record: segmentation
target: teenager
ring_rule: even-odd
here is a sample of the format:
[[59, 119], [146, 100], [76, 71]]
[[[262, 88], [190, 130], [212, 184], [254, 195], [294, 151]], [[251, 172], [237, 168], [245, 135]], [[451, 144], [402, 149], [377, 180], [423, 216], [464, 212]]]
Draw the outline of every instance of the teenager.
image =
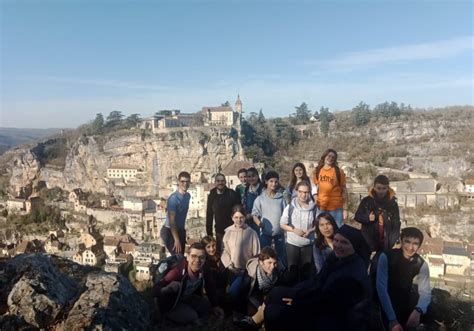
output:
[[235, 189], [235, 190], [241, 197], [242, 200], [243, 198], [247, 184], [247, 169], [243, 168], [242, 168], [240, 169], [239, 169], [237, 174], [239, 181], [240, 179], [240, 184], [237, 185]]
[[201, 244], [205, 247], [206, 253], [206, 264], [215, 282], [219, 302], [223, 302], [225, 296], [228, 283], [228, 274], [227, 270], [223, 264], [221, 260], [221, 256], [217, 249], [217, 243], [215, 239], [211, 236], [206, 236], [201, 240]]
[[329, 212], [335, 219], [339, 227], [340, 227], [347, 218], [347, 214], [348, 194], [346, 186], [346, 178], [344, 172], [338, 167], [337, 158], [337, 152], [333, 149], [327, 149], [322, 155], [313, 174], [313, 182], [317, 187], [317, 194], [314, 196], [318, 206], [318, 212]]
[[245, 211], [242, 205], [236, 205], [232, 210], [231, 216], [234, 224], [225, 229], [225, 232], [223, 240], [224, 248], [221, 259], [224, 266], [226, 268], [235, 276], [241, 275], [245, 271], [245, 267], [249, 259], [257, 255], [260, 251], [260, 245], [258, 235], [245, 224]]
[[281, 229], [286, 232], [287, 237], [286, 248], [286, 256], [289, 272], [295, 282], [302, 281], [308, 279], [311, 275], [313, 260], [314, 224], [316, 216], [316, 208], [315, 204], [311, 199], [311, 184], [307, 181], [300, 181], [296, 186], [297, 197], [293, 199], [289, 205], [285, 207], [280, 222]]
[[215, 187], [210, 191], [207, 202], [206, 219], [206, 229], [207, 235], [212, 236], [213, 234], [213, 223], [214, 225], [218, 252], [222, 253], [222, 242], [225, 229], [233, 224], [231, 218], [231, 211], [234, 206], [241, 203], [241, 199], [239, 194], [226, 186], [226, 179], [224, 175], [218, 172], [215, 177]]
[[169, 196], [167, 203], [167, 210], [165, 223], [160, 230], [160, 235], [167, 249], [172, 255], [179, 254], [183, 255], [186, 241], [186, 233], [185, 226], [191, 195], [187, 192], [190, 186], [190, 174], [184, 171], [178, 174], [178, 189]]
[[280, 222], [283, 211], [286, 205], [282, 193], [278, 191], [279, 183], [279, 176], [277, 172], [273, 171], [268, 171], [265, 176], [265, 181], [266, 189], [257, 198], [254, 203], [252, 212], [254, 221], [260, 230], [260, 243], [261, 247], [270, 246], [274, 243], [278, 256], [283, 265], [286, 265], [285, 238], [280, 226]]
[[322, 270], [324, 264], [329, 255], [333, 252], [333, 244], [334, 236], [338, 229], [337, 224], [331, 214], [327, 213], [320, 213], [317, 217], [314, 223], [315, 233], [316, 231], [316, 237], [315, 242], [313, 246], [313, 255], [317, 274]]
[[[159, 308], [161, 313], [174, 322], [181, 324], [196, 324], [200, 318], [207, 316], [211, 311], [219, 316], [223, 316], [223, 310], [217, 306], [218, 304], [215, 283], [211, 275], [204, 266], [206, 259], [206, 252], [204, 246], [200, 243], [194, 243], [189, 247], [186, 259], [182, 258], [179, 263], [170, 268], [163, 277], [159, 280], [155, 286], [154, 291]], [[205, 287], [206, 297], [202, 294]]]
[[399, 239], [401, 222], [400, 223], [399, 210], [394, 191], [389, 187], [389, 179], [383, 175], [378, 175], [375, 179], [372, 187], [369, 192], [368, 196], [362, 199], [355, 215], [355, 220], [362, 224], [361, 231], [371, 250], [377, 252], [381, 250], [390, 250]]
[[252, 168], [247, 169], [247, 183], [242, 200], [242, 203], [246, 211], [246, 222], [258, 235], [260, 232], [258, 226], [254, 223], [252, 212], [254, 203], [256, 199], [261, 193], [264, 189], [264, 186], [260, 179], [257, 169], [252, 167]]
[[276, 288], [266, 297], [264, 314], [266, 330], [350, 330], [365, 330], [370, 316], [370, 284], [367, 272], [367, 265], [361, 255], [365, 256], [367, 250], [365, 241], [358, 230], [347, 225], [343, 225], [336, 234], [333, 241], [334, 250], [326, 261], [316, 280], [293, 288]]
[[296, 186], [299, 182], [303, 181], [307, 181], [309, 183], [311, 182], [310, 179], [307, 174], [306, 168], [303, 163], [298, 162], [293, 166], [290, 181], [284, 192], [284, 197], [287, 204], [290, 204], [292, 200], [293, 199], [297, 197], [297, 193]]
[[[383, 314], [382, 315], [386, 327], [391, 331], [400, 331], [418, 327], [421, 315], [425, 313], [431, 300], [431, 293], [429, 271], [428, 265], [417, 252], [423, 241], [423, 234], [419, 229], [412, 227], [406, 227], [401, 232], [401, 248], [397, 249], [393, 249], [388, 252], [382, 252], [378, 259], [376, 274], [376, 288]], [[413, 279], [417, 276], [417, 292], [413, 293]]]

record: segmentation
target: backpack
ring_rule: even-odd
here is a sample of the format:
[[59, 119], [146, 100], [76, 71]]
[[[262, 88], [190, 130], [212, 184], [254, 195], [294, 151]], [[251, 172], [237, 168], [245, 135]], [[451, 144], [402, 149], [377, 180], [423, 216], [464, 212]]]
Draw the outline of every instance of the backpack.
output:
[[184, 260], [184, 256], [182, 255], [172, 255], [168, 257], [165, 257], [167, 258], [161, 260], [154, 268], [152, 272], [152, 277], [154, 285], [155, 284], [159, 283], [172, 268], [179, 264]]

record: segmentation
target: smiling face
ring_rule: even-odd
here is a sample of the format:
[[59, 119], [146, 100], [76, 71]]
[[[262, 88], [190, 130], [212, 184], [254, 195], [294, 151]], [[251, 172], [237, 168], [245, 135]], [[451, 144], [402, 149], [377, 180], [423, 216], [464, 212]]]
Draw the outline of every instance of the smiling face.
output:
[[247, 176], [246, 172], [242, 172], [238, 174], [238, 177], [241, 183], [242, 184], [246, 184], [247, 182]]
[[294, 175], [295, 175], [297, 179], [301, 179], [304, 174], [304, 172], [303, 168], [299, 167], [296, 167], [294, 170]]
[[298, 188], [297, 194], [298, 200], [301, 203], [306, 203], [310, 200], [309, 199], [311, 193], [311, 189], [306, 185], [300, 185]]
[[207, 255], [212, 256], [214, 256], [216, 253], [216, 242], [214, 241], [210, 241], [205, 247]]
[[420, 240], [419, 238], [409, 237], [404, 237], [401, 241], [401, 248], [403, 255], [406, 259], [410, 259], [418, 250], [420, 246]]
[[267, 186], [267, 190], [268, 189], [274, 192], [277, 190], [279, 181], [278, 178], [271, 178], [266, 181]]
[[333, 152], [329, 152], [326, 156], [324, 160], [325, 165], [328, 166], [333, 166], [335, 163], [337, 158], [335, 153]]
[[215, 177], [215, 181], [216, 187], [219, 191], [225, 190], [224, 189], [226, 185], [226, 180], [224, 176], [220, 175], [219, 175]]
[[272, 274], [273, 270], [277, 267], [277, 260], [273, 258], [268, 258], [264, 260], [259, 260], [259, 263], [264, 272], [268, 275]]
[[200, 271], [205, 262], [206, 258], [206, 254], [205, 250], [204, 250], [192, 248], [187, 256], [188, 268], [194, 273], [196, 273]]
[[245, 215], [238, 211], [232, 215], [232, 220], [237, 228], [241, 228], [244, 226], [245, 222]]
[[190, 185], [190, 178], [184, 177], [180, 177], [178, 180], [178, 187], [180, 191], [185, 192], [189, 189]]
[[319, 230], [324, 237], [326, 238], [330, 238], [334, 233], [334, 229], [330, 221], [322, 217], [319, 220], [318, 224]]
[[355, 251], [350, 241], [339, 233], [338, 233], [334, 236], [333, 243], [333, 250], [337, 258], [343, 258], [351, 255], [355, 253]]
[[252, 172], [248, 172], [247, 175], [247, 183], [253, 186], [257, 185], [258, 181], [259, 181], [258, 174]]

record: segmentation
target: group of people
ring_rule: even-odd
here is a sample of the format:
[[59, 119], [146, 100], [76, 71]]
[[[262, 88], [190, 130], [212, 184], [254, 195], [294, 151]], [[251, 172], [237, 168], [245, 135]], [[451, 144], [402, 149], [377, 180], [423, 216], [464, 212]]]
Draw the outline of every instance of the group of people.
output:
[[296, 163], [292, 169], [290, 182], [286, 188], [280, 186], [279, 175], [276, 171], [267, 171], [260, 177], [256, 168], [240, 169], [237, 174], [241, 182], [235, 189], [228, 188], [224, 174], [215, 174], [215, 187], [210, 191], [207, 204], [206, 223], [207, 236], [199, 243], [192, 243], [183, 258], [186, 238], [185, 222], [190, 200], [189, 192], [190, 174], [182, 171], [178, 176], [178, 189], [168, 198], [166, 222], [161, 231], [162, 240], [174, 259], [161, 268], [155, 287], [155, 295], [161, 312], [177, 323], [199, 323], [210, 311], [221, 317], [224, 313], [222, 307], [232, 307], [235, 324], [250, 329], [257, 329], [265, 322], [265, 330], [354, 330], [407, 330], [417, 327], [431, 300], [428, 264], [416, 253], [423, 240], [423, 233], [415, 228], [401, 228], [398, 205], [387, 176], [380, 175], [376, 177], [367, 197], [361, 200], [354, 219], [361, 224], [361, 231], [347, 224], [348, 198], [345, 174], [338, 166], [336, 150], [328, 149], [323, 154], [310, 178], [303, 163]]

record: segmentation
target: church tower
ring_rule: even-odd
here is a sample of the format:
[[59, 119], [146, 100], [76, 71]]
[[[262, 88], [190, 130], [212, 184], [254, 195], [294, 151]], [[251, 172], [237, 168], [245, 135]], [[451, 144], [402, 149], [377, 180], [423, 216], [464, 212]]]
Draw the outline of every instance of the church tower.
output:
[[236, 101], [235, 104], [235, 110], [237, 114], [236, 115], [236, 124], [240, 127], [242, 119], [242, 102], [240, 98], [240, 97], [239, 93]]

